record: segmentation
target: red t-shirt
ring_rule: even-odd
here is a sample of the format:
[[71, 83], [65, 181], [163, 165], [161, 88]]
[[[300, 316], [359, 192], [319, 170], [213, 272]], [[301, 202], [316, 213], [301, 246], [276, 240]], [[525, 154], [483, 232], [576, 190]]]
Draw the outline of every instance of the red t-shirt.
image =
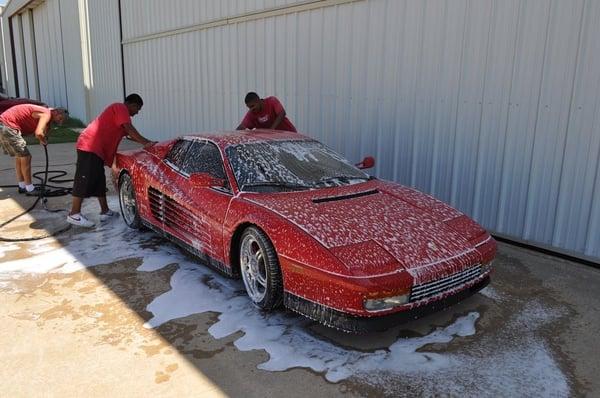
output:
[[107, 166], [111, 166], [118, 146], [121, 140], [126, 134], [123, 125], [131, 123], [131, 118], [125, 103], [115, 103], [110, 105], [95, 119], [84, 129], [78, 138], [76, 148], [81, 151], [92, 152], [101, 158]]
[[0, 116], [0, 122], [5, 125], [21, 132], [22, 135], [29, 135], [34, 134], [38, 124], [39, 118], [32, 117], [34, 112], [50, 115], [51, 113], [50, 109], [38, 105], [28, 104], [22, 104], [20, 105], [16, 105], [3, 112]]
[[[271, 128], [272, 123], [274, 122], [278, 115], [282, 113], [285, 110], [279, 100], [275, 96], [264, 98], [263, 103], [263, 109], [258, 113], [253, 113], [252, 111], [248, 111], [242, 121], [242, 126], [249, 129], [256, 128]], [[276, 129], [287, 131], [296, 132], [296, 128], [286, 116]]]

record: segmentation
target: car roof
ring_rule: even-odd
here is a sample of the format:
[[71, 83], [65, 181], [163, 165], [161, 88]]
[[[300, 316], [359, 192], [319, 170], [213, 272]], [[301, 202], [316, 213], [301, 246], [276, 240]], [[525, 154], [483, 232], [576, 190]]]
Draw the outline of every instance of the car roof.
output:
[[224, 131], [214, 132], [208, 132], [193, 134], [188, 134], [182, 137], [183, 138], [192, 140], [197, 139], [207, 139], [214, 142], [219, 146], [224, 148], [230, 145], [261, 142], [297, 140], [301, 141], [308, 140], [313, 140], [309, 137], [298, 133], [278, 130], [260, 129], [255, 130]]

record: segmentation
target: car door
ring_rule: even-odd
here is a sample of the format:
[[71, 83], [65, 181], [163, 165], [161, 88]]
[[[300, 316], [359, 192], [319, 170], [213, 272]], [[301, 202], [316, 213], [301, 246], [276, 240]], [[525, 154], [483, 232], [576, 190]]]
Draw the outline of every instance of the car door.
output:
[[180, 139], [175, 143], [162, 161], [157, 164], [155, 169], [148, 173], [147, 182], [147, 194], [151, 216], [150, 222], [168, 235], [177, 239], [188, 245], [194, 241], [194, 230], [190, 227], [193, 216], [185, 205], [185, 197], [181, 190], [188, 186], [188, 179], [182, 168], [186, 155], [192, 143], [189, 139]]
[[193, 187], [189, 183], [187, 189], [181, 189], [185, 207], [193, 214], [193, 227], [195, 238], [191, 245], [198, 251], [200, 256], [206, 255], [206, 260], [214, 266], [223, 267], [224, 257], [223, 224], [228, 207], [233, 196], [230, 184], [226, 175], [220, 150], [214, 143], [206, 140], [194, 140], [187, 151], [181, 169], [183, 174], [189, 177], [195, 173], [206, 173], [225, 182], [223, 187]]

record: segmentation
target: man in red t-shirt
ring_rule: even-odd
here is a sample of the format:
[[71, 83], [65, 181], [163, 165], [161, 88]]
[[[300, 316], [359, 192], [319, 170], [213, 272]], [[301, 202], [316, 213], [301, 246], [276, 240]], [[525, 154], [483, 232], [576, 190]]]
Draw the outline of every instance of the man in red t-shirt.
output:
[[18, 192], [36, 196], [40, 194], [39, 188], [35, 187], [32, 183], [31, 172], [31, 155], [22, 136], [25, 135], [35, 135], [42, 145], [46, 145], [48, 130], [51, 122], [62, 124], [68, 116], [68, 112], [63, 108], [56, 108], [52, 109], [37, 105], [31, 104], [19, 104], [9, 108], [0, 115], [0, 143], [5, 153], [15, 158], [15, 166], [18, 185]]
[[273, 96], [262, 99], [254, 92], [249, 92], [245, 98], [245, 103], [249, 110], [236, 130], [259, 128], [280, 130], [296, 132], [296, 128], [286, 116], [285, 110], [279, 100]]
[[77, 154], [76, 169], [72, 193], [73, 199], [71, 211], [66, 221], [77, 226], [92, 227], [96, 225], [81, 214], [81, 206], [84, 199], [91, 196], [97, 197], [101, 208], [100, 221], [105, 221], [119, 214], [109, 209], [106, 198], [106, 180], [104, 172], [104, 165], [111, 167], [119, 144], [123, 137], [128, 136], [133, 140], [146, 146], [155, 143], [143, 137], [132, 124], [131, 117], [137, 114], [143, 106], [143, 99], [137, 94], [131, 94], [125, 98], [124, 103], [114, 103], [110, 105], [94, 120], [82, 132], [76, 144]]

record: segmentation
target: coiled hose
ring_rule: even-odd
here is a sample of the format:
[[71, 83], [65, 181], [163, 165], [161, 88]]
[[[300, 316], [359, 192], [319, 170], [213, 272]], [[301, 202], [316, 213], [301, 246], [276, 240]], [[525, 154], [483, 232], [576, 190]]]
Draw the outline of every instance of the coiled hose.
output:
[[[40, 194], [32, 205], [21, 213], [0, 224], [0, 229], [33, 210], [38, 204], [41, 201], [45, 210], [52, 213], [67, 211], [63, 209], [52, 210], [47, 207], [47, 198], [50, 197], [64, 196], [70, 194], [72, 189], [48, 184], [51, 183], [56, 183], [58, 184], [72, 182], [72, 179], [59, 179], [68, 173], [63, 170], [49, 170], [49, 160], [47, 146], [44, 144], [45, 162], [45, 170], [33, 174], [32, 177], [40, 181], [40, 184], [36, 184], [40, 189]], [[69, 229], [70, 225], [50, 234], [37, 237], [13, 238], [8, 238], [0, 236], [0, 241], [9, 242], [19, 242], [39, 240], [57, 235]], [[18, 188], [18, 185], [0, 185], [1, 188]], [[52, 178], [48, 176], [53, 175]]]

